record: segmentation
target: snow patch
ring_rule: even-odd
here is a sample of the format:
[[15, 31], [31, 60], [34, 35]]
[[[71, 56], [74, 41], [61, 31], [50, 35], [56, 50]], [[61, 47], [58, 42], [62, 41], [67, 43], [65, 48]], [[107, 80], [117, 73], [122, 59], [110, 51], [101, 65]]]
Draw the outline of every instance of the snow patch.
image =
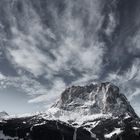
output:
[[140, 130], [140, 128], [136, 127], [133, 127], [134, 130]]
[[131, 117], [127, 112], [126, 115], [124, 119], [127, 119]]
[[104, 137], [106, 138], [110, 138], [114, 135], [116, 135], [114, 134], [118, 135], [123, 132], [120, 128], [115, 128], [115, 130], [108, 134], [105, 134]]
[[[73, 121], [71, 122], [76, 123], [80, 126], [85, 122], [90, 121], [92, 121], [98, 118], [98, 119], [101, 118], [111, 118], [112, 116], [112, 114], [101, 114], [103, 113], [95, 114], [91, 114], [93, 115], [88, 114], [86, 115], [82, 113], [84, 112], [75, 112], [63, 110], [55, 107], [50, 109], [49, 109], [47, 114], [45, 114], [43, 115], [42, 113], [42, 117], [47, 120], [48, 120], [52, 119], [50, 120], [59, 120], [64, 122], [69, 123], [69, 121]], [[93, 125], [94, 127], [94, 124]]]

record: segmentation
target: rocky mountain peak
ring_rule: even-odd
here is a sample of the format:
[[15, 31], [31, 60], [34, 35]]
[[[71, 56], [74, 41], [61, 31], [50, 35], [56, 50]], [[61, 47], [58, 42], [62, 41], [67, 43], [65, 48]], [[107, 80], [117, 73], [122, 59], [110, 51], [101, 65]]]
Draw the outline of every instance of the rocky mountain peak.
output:
[[124, 95], [125, 94], [121, 94], [118, 87], [108, 82], [104, 83], [96, 84], [93, 84], [85, 86], [73, 86], [69, 88], [66, 89], [62, 94], [59, 101], [53, 106], [66, 111], [79, 112], [86, 115], [99, 114], [111, 114], [114, 116], [123, 115], [127, 113], [128, 114], [135, 117], [137, 116], [135, 112], [128, 101]]
[[0, 118], [2, 118], [8, 116], [9, 116], [7, 112], [3, 111], [1, 112], [0, 113]]

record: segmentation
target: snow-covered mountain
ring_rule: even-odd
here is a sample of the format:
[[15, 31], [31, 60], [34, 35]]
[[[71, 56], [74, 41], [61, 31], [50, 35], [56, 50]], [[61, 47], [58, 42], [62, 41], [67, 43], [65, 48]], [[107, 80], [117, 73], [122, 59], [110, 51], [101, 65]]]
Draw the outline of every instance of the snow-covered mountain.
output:
[[7, 117], [8, 116], [9, 116], [7, 112], [3, 111], [1, 112], [0, 113], [0, 119], [3, 118]]
[[43, 113], [37, 114], [32, 115], [34, 116], [27, 116], [15, 118], [11, 118], [7, 119], [0, 123], [0, 137], [3, 139], [11, 139], [40, 140], [107, 140], [105, 139], [114, 140], [140, 140], [140, 120], [139, 118], [133, 109], [125, 96], [119, 92], [119, 88], [114, 85], [110, 83], [102, 83], [100, 84], [93, 84], [86, 86], [80, 87], [82, 86], [73, 86], [65, 90], [61, 95], [60, 99], [47, 111]]
[[65, 90], [62, 94], [60, 98], [57, 102], [57, 103], [52, 106], [49, 110], [49, 111], [52, 115], [53, 112], [56, 117], [62, 117], [60, 116], [65, 115], [69, 112], [73, 112], [71, 113], [76, 114], [84, 116], [98, 115], [98, 114], [114, 116], [124, 116], [128, 115], [132, 117], [137, 117], [136, 113], [135, 112], [128, 101], [124, 95], [119, 92], [119, 88], [114, 85], [110, 83], [103, 83], [99, 84], [93, 84], [86, 86], [80, 87], [82, 86], [73, 86]]

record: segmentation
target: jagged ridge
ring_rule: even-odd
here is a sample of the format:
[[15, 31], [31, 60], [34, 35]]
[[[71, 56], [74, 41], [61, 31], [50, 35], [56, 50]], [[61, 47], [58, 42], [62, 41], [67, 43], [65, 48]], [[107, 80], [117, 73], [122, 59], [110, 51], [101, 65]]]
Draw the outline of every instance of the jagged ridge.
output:
[[69, 88], [66, 89], [62, 94], [60, 99], [59, 100], [53, 107], [56, 107], [62, 110], [76, 112], [81, 112], [86, 115], [98, 114], [102, 113], [103, 114], [112, 114], [113, 116], [117, 116], [124, 115], [127, 113], [131, 116], [136, 117], [138, 117], [125, 96], [119, 92], [119, 88], [116, 86], [108, 82], [105, 83], [97, 84], [92, 84], [88, 86], [73, 86]]

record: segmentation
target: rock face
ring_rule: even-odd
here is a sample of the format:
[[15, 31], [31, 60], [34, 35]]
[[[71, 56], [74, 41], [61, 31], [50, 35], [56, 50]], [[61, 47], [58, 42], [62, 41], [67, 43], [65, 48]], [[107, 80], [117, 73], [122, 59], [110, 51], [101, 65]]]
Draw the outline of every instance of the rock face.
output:
[[118, 116], [123, 115], [127, 113], [131, 116], [135, 117], [137, 116], [133, 109], [124, 95], [119, 92], [119, 88], [114, 85], [113, 85], [110, 83], [100, 83], [102, 84], [98, 84], [80, 87], [81, 86], [74, 86], [67, 89], [63, 92], [59, 101], [53, 106], [56, 107], [57, 107], [63, 110], [75, 112], [83, 112], [83, 114], [89, 114], [87, 115], [97, 114], [101, 114], [99, 113], [106, 114], [110, 113], [114, 116]]
[[28, 117], [11, 118], [4, 120], [0, 123], [0, 139], [9, 140], [9, 139], [14, 140], [24, 139], [25, 140], [107, 140], [140, 140], [140, 120], [139, 118], [133, 109], [124, 95], [119, 92], [119, 88], [114, 85], [110, 83], [102, 83], [100, 84], [92, 84], [88, 86], [73, 86], [65, 90], [62, 94], [59, 100], [46, 112], [32, 116]]

